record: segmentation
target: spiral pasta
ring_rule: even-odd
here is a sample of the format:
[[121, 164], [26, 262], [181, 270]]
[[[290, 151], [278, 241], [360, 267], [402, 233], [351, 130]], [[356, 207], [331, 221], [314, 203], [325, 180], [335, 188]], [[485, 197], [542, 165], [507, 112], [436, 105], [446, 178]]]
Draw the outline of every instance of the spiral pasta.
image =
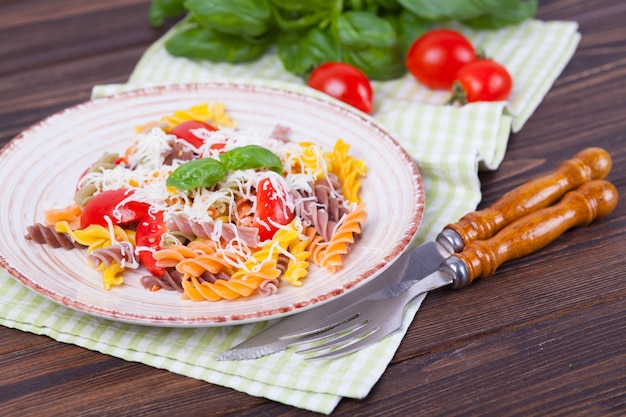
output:
[[[91, 225], [81, 230], [72, 230], [67, 222], [62, 221], [55, 224], [55, 230], [60, 233], [64, 233], [68, 235], [76, 242], [87, 247], [88, 254], [108, 248], [121, 242], [127, 242], [131, 247], [135, 247], [135, 232], [130, 230], [125, 230], [117, 224], [109, 229], [98, 225]], [[103, 285], [105, 289], [109, 289], [113, 286], [121, 285], [124, 281], [122, 274], [123, 274], [126, 264], [130, 265], [134, 264], [134, 257], [127, 262], [118, 262], [114, 260], [114, 256], [110, 255], [107, 262], [103, 262], [96, 256], [89, 260], [91, 261], [96, 260], [96, 270], [101, 272]]]
[[61, 221], [65, 221], [69, 223], [70, 227], [74, 228], [78, 228], [78, 221], [81, 213], [81, 209], [78, 203], [74, 203], [64, 208], [47, 210], [44, 214], [45, 216], [45, 225], [53, 225]]
[[112, 230], [98, 225], [93, 224], [81, 230], [72, 230], [67, 222], [63, 221], [57, 223], [55, 226], [56, 231], [62, 233], [66, 233], [76, 242], [87, 247], [88, 253], [94, 250], [109, 246], [114, 242], [127, 241], [135, 245], [135, 232], [131, 230], [125, 230], [121, 227], [117, 225], [113, 226]]
[[264, 281], [275, 279], [279, 276], [280, 271], [276, 266], [276, 261], [273, 260], [260, 264], [258, 269], [248, 272], [237, 278], [232, 277], [227, 280], [216, 280], [215, 283], [207, 282], [200, 282], [197, 277], [192, 276], [182, 281], [184, 297], [196, 301], [201, 301], [206, 300], [213, 301], [217, 301], [221, 299], [233, 299], [250, 296], [256, 290], [261, 286]]
[[335, 145], [331, 155], [332, 165], [331, 172], [337, 175], [342, 185], [343, 196], [349, 202], [359, 203], [360, 199], [358, 195], [360, 187], [360, 182], [359, 178], [365, 175], [367, 171], [363, 160], [357, 160], [352, 156], [348, 155], [350, 146], [339, 138]]
[[39, 223], [27, 227], [27, 233], [25, 237], [27, 239], [32, 240], [40, 244], [46, 244], [54, 248], [58, 248], [62, 247], [68, 250], [76, 247], [77, 246], [83, 246], [74, 241], [67, 233], [59, 232], [51, 225], [46, 225]]
[[232, 120], [229, 114], [225, 112], [225, 107], [223, 103], [204, 103], [199, 105], [193, 106], [185, 110], [179, 110], [170, 115], [161, 117], [160, 125], [163, 126], [165, 131], [169, 131], [176, 125], [186, 121], [195, 120], [209, 123], [213, 123], [218, 126], [223, 127], [234, 128], [236, 124]]
[[[195, 301], [216, 301], [277, 294], [284, 286], [303, 287], [312, 268], [322, 267], [333, 273], [339, 269], [366, 220], [365, 206], [359, 199], [360, 181], [367, 171], [364, 162], [349, 155], [350, 146], [339, 138], [330, 151], [311, 141], [292, 141], [287, 126], [278, 126], [268, 135], [255, 130], [239, 131], [222, 103], [202, 103], [161, 117], [137, 128], [137, 135], [121, 153], [107, 152], [92, 164], [79, 179], [74, 204], [45, 212], [45, 221], [28, 227], [26, 237], [34, 242], [72, 249], [78, 247], [85, 250], [88, 262], [101, 274], [104, 289], [123, 284], [125, 271], [143, 266], [152, 274], [140, 276], [141, 285], [150, 291], [169, 290], [180, 292], [182, 298]], [[185, 121], [201, 121], [210, 124], [217, 129], [195, 129], [189, 125], [173, 129]]]
[[298, 286], [302, 286], [302, 280], [308, 275], [308, 271], [310, 252], [306, 251], [308, 243], [307, 240], [297, 240], [299, 241], [294, 241], [289, 245], [288, 250], [291, 256], [289, 256], [286, 270], [282, 274], [282, 279], [288, 281], [291, 285]]
[[355, 242], [355, 236], [361, 233], [361, 226], [365, 221], [367, 216], [364, 204], [360, 204], [355, 210], [347, 214], [340, 223], [336, 231], [328, 243], [320, 260], [320, 265], [326, 268], [333, 273], [342, 265], [342, 256], [348, 253], [349, 249], [348, 246]]

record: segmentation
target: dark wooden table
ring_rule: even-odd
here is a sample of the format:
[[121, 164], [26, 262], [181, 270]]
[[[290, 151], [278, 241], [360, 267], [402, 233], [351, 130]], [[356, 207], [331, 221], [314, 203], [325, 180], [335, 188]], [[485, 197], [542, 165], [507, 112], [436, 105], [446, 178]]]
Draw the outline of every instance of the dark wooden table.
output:
[[[610, 416], [626, 415], [626, 207], [623, 201], [611, 216], [587, 228], [570, 231], [540, 253], [506, 265], [491, 279], [459, 292], [437, 291], [428, 297], [388, 369], [366, 400], [343, 400], [333, 414], [337, 416], [376, 415]], [[88, 99], [93, 85], [125, 82], [145, 49], [165, 31], [150, 28], [146, 21], [150, 0], [0, 0], [0, 140], [3, 145], [25, 128], [56, 111]], [[312, 413], [136, 363], [132, 363], [47, 338], [0, 327], [0, 415], [117, 415], [307, 415]], [[498, 171], [481, 174], [485, 205], [494, 201], [506, 191], [527, 180], [553, 170], [562, 161], [588, 146], [602, 146], [610, 152], [615, 164], [609, 177], [626, 200], [626, 3], [619, 0], [543, 0], [537, 17], [546, 20], [571, 20], [579, 22], [582, 40], [574, 57], [521, 132], [512, 136], [505, 159]]]

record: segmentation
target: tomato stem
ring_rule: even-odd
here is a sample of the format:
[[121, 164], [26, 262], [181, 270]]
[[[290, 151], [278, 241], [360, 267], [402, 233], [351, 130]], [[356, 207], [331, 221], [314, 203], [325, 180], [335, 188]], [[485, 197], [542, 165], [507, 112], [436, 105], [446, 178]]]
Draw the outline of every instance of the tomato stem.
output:
[[458, 104], [463, 105], [467, 104], [467, 95], [460, 82], [454, 80], [452, 88], [452, 94], [450, 98], [446, 101], [445, 105], [451, 105]]
[[484, 59], [490, 59], [485, 50], [481, 47], [477, 47], [475, 50], [476, 54], [476, 58], [477, 60]]

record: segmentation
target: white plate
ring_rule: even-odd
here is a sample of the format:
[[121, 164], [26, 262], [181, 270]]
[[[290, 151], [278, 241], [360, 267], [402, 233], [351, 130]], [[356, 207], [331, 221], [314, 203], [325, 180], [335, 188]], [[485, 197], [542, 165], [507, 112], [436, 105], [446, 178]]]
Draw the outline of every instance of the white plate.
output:
[[[51, 116], [17, 136], [0, 154], [0, 214], [0, 264], [25, 285], [40, 294], [68, 307], [99, 317], [137, 324], [167, 326], [211, 326], [237, 324], [274, 318], [302, 311], [336, 298], [373, 279], [402, 253], [416, 233], [423, 214], [424, 194], [420, 175], [411, 158], [395, 140], [370, 118], [335, 103], [304, 94], [251, 84], [211, 83], [152, 88], [83, 103]], [[223, 102], [239, 128], [254, 127], [269, 130], [277, 124], [290, 126], [292, 138], [315, 141], [330, 150], [339, 137], [351, 145], [351, 154], [365, 161], [369, 171], [362, 183], [361, 197], [367, 206], [368, 216], [361, 239], [355, 243], [341, 270], [333, 275], [320, 268], [313, 268], [302, 287], [282, 286], [277, 295], [216, 302], [196, 302], [181, 299], [180, 293], [164, 290], [153, 292], [144, 289], [138, 280], [142, 272], [126, 271], [124, 285], [108, 290], [103, 289], [100, 274], [90, 267], [82, 250], [63, 250], [37, 244], [24, 238], [26, 227], [42, 220], [45, 209], [65, 206], [71, 202], [76, 181], [82, 172], [105, 151], [122, 152], [131, 142], [135, 126], [158, 119], [162, 116], [204, 102]]]

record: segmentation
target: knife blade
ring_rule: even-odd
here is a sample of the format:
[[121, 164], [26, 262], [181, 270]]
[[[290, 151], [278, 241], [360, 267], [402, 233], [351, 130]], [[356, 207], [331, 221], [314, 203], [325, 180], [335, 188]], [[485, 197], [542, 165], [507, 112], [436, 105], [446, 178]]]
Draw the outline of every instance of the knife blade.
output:
[[561, 163], [555, 171], [547, 175], [534, 179], [515, 188], [504, 195], [488, 208], [466, 214], [456, 223], [447, 225], [434, 241], [428, 241], [402, 255], [378, 276], [368, 283], [335, 300], [286, 318], [236, 346], [215, 356], [217, 360], [236, 360], [253, 359], [286, 349], [289, 345], [289, 341], [280, 338], [286, 334], [292, 334], [311, 324], [319, 322], [330, 314], [344, 310], [376, 294], [385, 297], [381, 292], [386, 288], [395, 288], [395, 294], [403, 281], [414, 281], [427, 276], [438, 269], [440, 265], [450, 254], [459, 252], [471, 242], [491, 237], [508, 224], [530, 213], [553, 204], [568, 191], [576, 188], [587, 181], [606, 177], [612, 168], [612, 162], [610, 156], [604, 149], [593, 147], [581, 151], [572, 158]]

